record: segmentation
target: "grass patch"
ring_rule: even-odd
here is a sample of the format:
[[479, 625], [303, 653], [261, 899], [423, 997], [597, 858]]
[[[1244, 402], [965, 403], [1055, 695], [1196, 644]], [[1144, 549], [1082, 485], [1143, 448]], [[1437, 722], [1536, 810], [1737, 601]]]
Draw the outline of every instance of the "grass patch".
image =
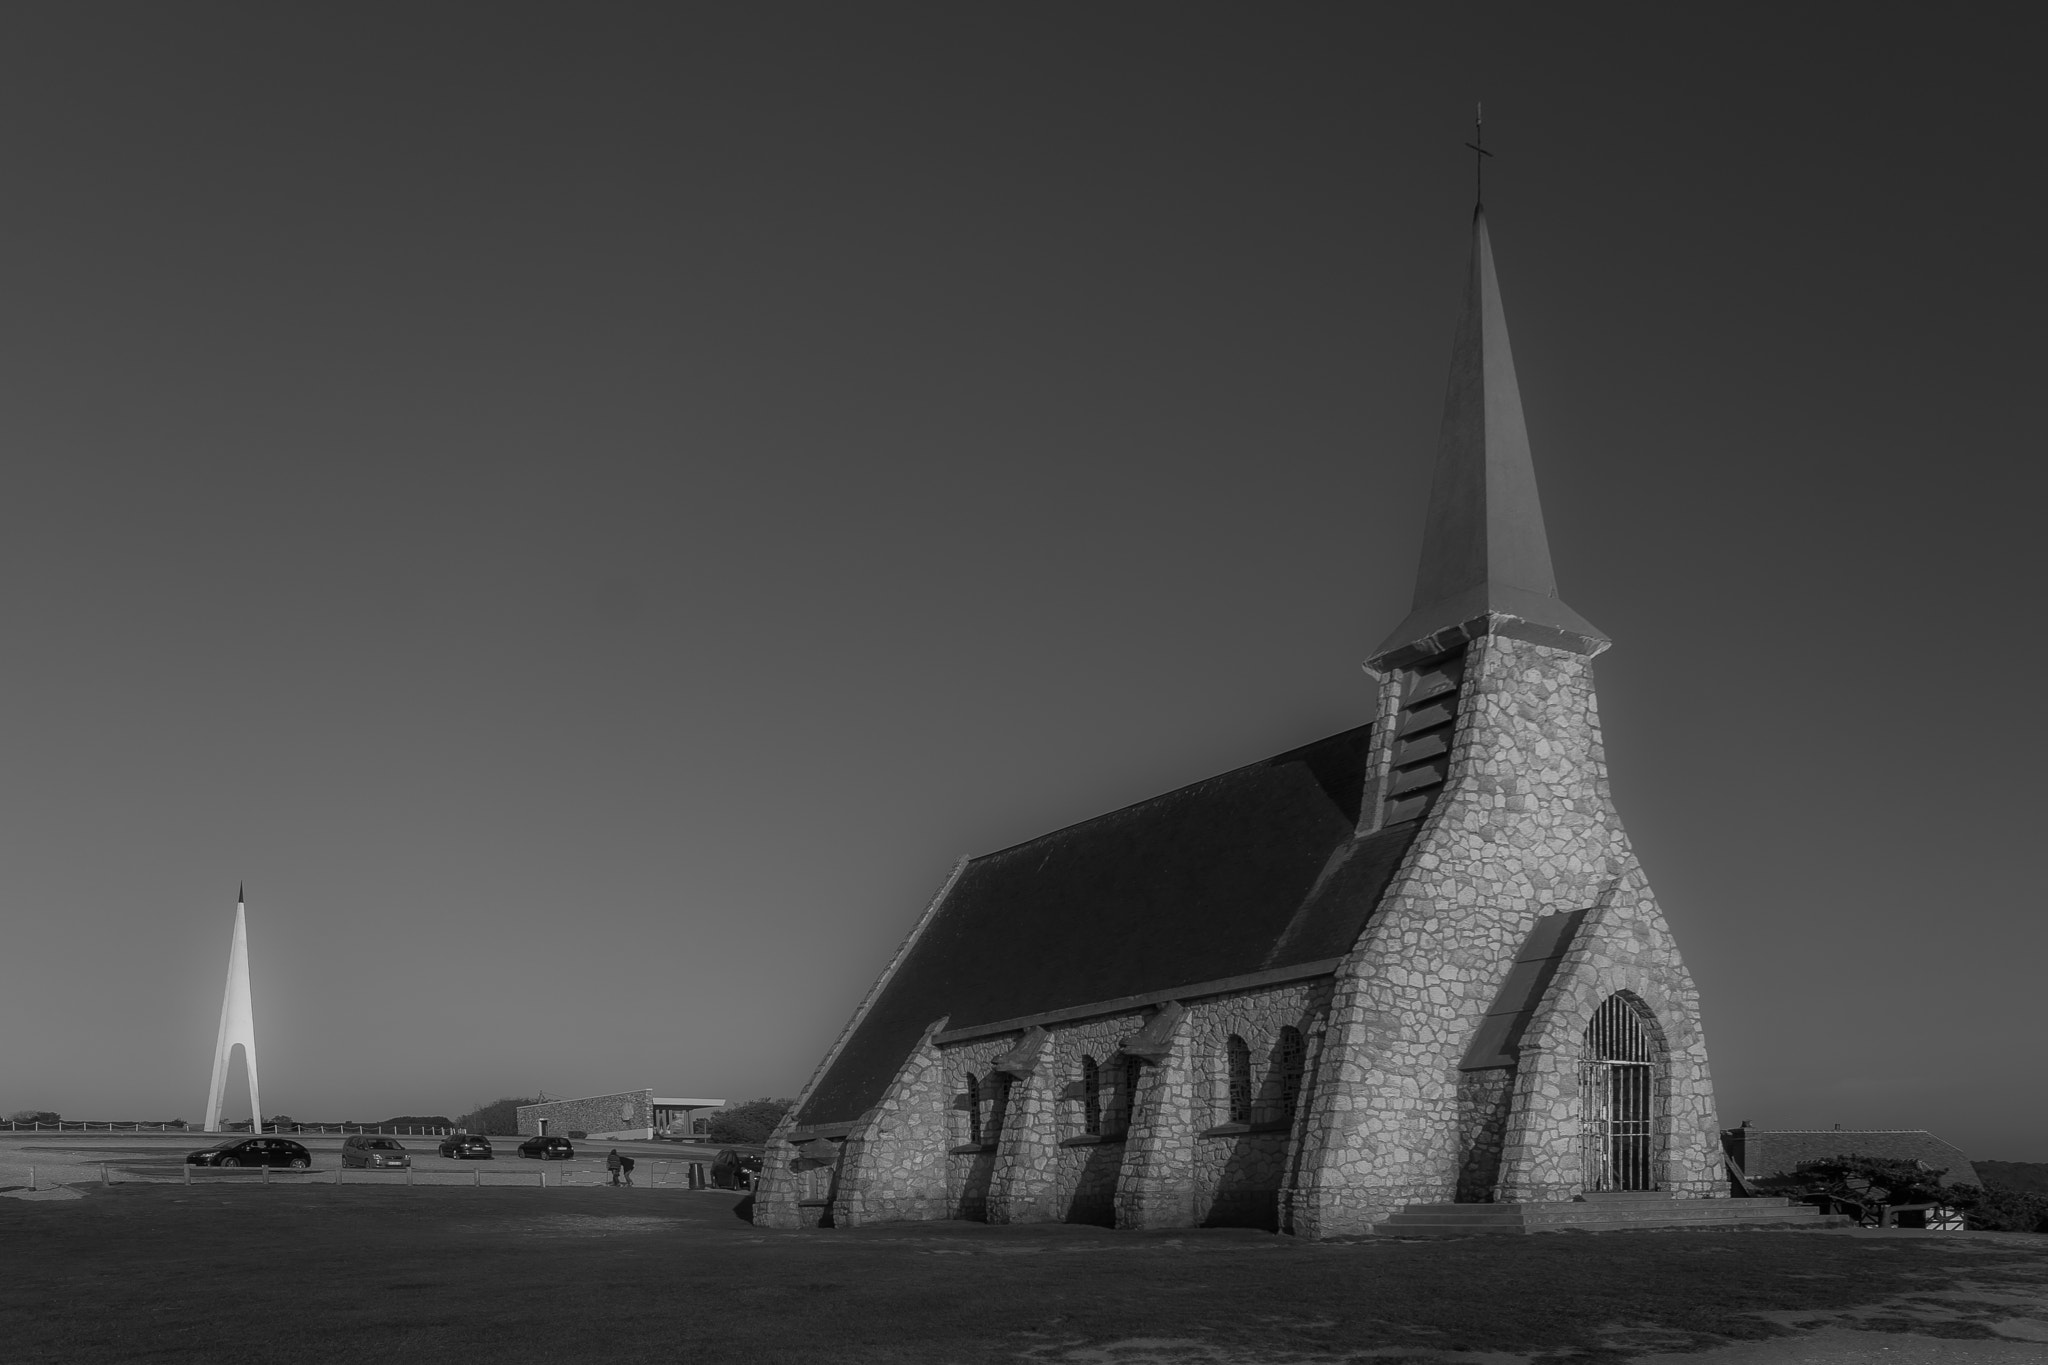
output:
[[1444, 1360], [1450, 1352], [1560, 1353], [1548, 1358], [1612, 1363], [1649, 1349], [1684, 1350], [1831, 1322], [1953, 1336], [1991, 1336], [2021, 1301], [2048, 1304], [2048, 1256], [2027, 1244], [1956, 1239], [1868, 1240], [1812, 1233], [1652, 1232], [1314, 1244], [1253, 1232], [1117, 1233], [1090, 1227], [915, 1224], [837, 1232], [776, 1232], [736, 1219], [732, 1196], [710, 1192], [270, 1186], [126, 1186], [55, 1205], [0, 1200], [0, 1238], [9, 1265], [0, 1282], [8, 1360], [257, 1362], [518, 1359], [892, 1362], [1077, 1361], [1138, 1337], [1195, 1343], [1146, 1360], [1340, 1360], [1369, 1348], [1394, 1348], [1383, 1360]]

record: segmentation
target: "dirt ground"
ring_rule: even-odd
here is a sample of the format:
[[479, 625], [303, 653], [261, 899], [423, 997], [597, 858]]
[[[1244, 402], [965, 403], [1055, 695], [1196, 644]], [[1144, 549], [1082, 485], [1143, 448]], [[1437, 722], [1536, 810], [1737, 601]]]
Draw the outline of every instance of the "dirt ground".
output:
[[1622, 1362], [1665, 1358], [1742, 1365], [1883, 1361], [1898, 1365], [2048, 1361], [2048, 1237], [1800, 1232], [1649, 1232], [1317, 1243], [1240, 1230], [1134, 1234], [1089, 1227], [920, 1224], [845, 1231], [777, 1232], [737, 1217], [737, 1196], [712, 1190], [240, 1184], [79, 1186], [80, 1198], [0, 1199], [0, 1313], [8, 1361], [327, 1362], [682, 1359], [717, 1362], [1046, 1362], [1052, 1365], [1289, 1365], [1349, 1361], [1532, 1365], [1539, 1361]]

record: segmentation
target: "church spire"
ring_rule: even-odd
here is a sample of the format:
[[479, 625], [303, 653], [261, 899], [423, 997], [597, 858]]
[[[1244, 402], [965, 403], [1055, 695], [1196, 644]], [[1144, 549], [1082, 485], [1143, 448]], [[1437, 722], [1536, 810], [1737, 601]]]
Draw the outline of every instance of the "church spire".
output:
[[1606, 647], [1607, 638], [1558, 598], [1484, 211], [1475, 208], [1468, 292], [1456, 335], [1412, 612], [1374, 653], [1374, 666], [1396, 665], [1446, 650], [1492, 630], [1593, 655]]

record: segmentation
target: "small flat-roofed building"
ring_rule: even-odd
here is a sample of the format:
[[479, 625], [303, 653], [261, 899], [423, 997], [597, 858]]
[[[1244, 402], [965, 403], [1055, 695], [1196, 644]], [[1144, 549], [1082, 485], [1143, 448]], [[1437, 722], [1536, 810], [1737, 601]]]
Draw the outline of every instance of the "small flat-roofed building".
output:
[[721, 1108], [727, 1103], [724, 1099], [667, 1098], [656, 1097], [652, 1101], [655, 1129], [681, 1134], [693, 1134], [696, 1130], [695, 1125], [702, 1121], [698, 1116], [701, 1111]]
[[649, 1139], [661, 1132], [690, 1133], [699, 1112], [724, 1107], [723, 1099], [658, 1097], [651, 1088], [575, 1099], [545, 1100], [517, 1108], [517, 1119], [520, 1136], [584, 1134], [591, 1140], [618, 1140]]

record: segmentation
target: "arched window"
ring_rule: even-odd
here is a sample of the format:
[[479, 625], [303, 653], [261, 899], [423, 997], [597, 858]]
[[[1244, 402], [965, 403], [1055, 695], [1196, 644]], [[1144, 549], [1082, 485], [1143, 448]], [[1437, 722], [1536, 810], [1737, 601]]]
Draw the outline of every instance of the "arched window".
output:
[[1241, 1036], [1232, 1033], [1226, 1043], [1226, 1060], [1228, 1095], [1228, 1121], [1234, 1123], [1250, 1123], [1252, 1111], [1252, 1096], [1249, 1046]]
[[1654, 1190], [1657, 1186], [1654, 1121], [1656, 1044], [1652, 1022], [1638, 1002], [1618, 992], [1597, 1007], [1587, 1025], [1581, 1073], [1585, 1189], [1592, 1190]]
[[981, 1145], [983, 1141], [980, 1085], [977, 1077], [971, 1074], [966, 1077], [966, 1093], [969, 1128], [969, 1144]]
[[1084, 1055], [1081, 1060], [1081, 1075], [1083, 1110], [1083, 1133], [1092, 1136], [1100, 1135], [1102, 1130], [1101, 1093], [1099, 1065], [1093, 1057]]
[[1280, 1074], [1280, 1118], [1290, 1123], [1297, 1114], [1305, 1070], [1305, 1043], [1301, 1031], [1291, 1026], [1283, 1026], [1280, 1031], [1277, 1049], [1277, 1061]]

